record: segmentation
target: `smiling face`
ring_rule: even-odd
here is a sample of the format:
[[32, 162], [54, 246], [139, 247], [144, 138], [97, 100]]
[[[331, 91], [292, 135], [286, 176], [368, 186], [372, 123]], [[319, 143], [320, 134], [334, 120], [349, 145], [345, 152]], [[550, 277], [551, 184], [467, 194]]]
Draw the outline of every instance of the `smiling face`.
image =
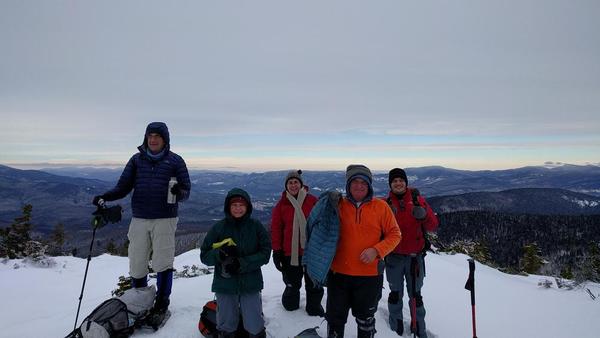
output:
[[399, 195], [404, 194], [407, 188], [406, 183], [402, 178], [398, 177], [395, 177], [390, 184], [391, 189], [394, 194]]
[[351, 181], [350, 186], [350, 193], [354, 200], [358, 202], [362, 202], [366, 197], [368, 195], [369, 189], [369, 183], [361, 178], [356, 178]]
[[296, 196], [297, 196], [302, 186], [302, 185], [299, 180], [295, 178], [292, 178], [288, 180], [286, 184], [286, 189], [291, 195]]
[[242, 202], [234, 202], [230, 204], [230, 211], [231, 215], [235, 218], [242, 218], [245, 214], [247, 210], [247, 208], [246, 203]]
[[164, 148], [165, 144], [165, 142], [161, 135], [157, 133], [149, 133], [147, 136], [147, 141], [148, 147], [152, 153], [159, 153]]

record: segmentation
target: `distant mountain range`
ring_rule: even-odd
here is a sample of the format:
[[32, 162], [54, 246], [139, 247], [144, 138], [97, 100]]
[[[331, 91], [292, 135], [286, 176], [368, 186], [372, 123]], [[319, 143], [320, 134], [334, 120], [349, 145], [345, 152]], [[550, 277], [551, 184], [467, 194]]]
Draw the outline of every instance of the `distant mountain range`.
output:
[[[600, 214], [600, 167], [565, 165], [556, 168], [532, 167], [493, 171], [467, 171], [436, 167], [406, 168], [410, 185], [419, 188], [437, 213], [446, 213], [456, 211], [482, 210], [498, 212], [554, 215]], [[22, 205], [33, 204], [33, 223], [37, 232], [45, 234], [59, 223], [63, 223], [75, 243], [90, 236], [90, 215], [94, 208], [91, 204], [93, 196], [103, 193], [114, 186], [122, 170], [98, 168], [57, 168], [42, 170], [22, 170], [0, 165], [0, 227], [5, 227], [21, 214]], [[191, 199], [180, 205], [180, 222], [177, 233], [184, 234], [204, 232], [218, 219], [222, 218], [224, 197], [228, 190], [234, 187], [241, 187], [249, 192], [253, 200], [254, 216], [267, 225], [270, 221], [270, 211], [281, 195], [287, 170], [255, 173], [226, 172], [191, 170], [192, 188]], [[302, 174], [304, 180], [315, 196], [326, 190], [345, 191], [345, 173], [341, 171], [307, 171]], [[111, 202], [121, 204], [125, 211], [123, 220], [120, 224], [107, 226], [98, 235], [99, 241], [111, 238], [122, 239], [126, 232], [131, 214], [129, 196], [119, 201]], [[384, 196], [389, 191], [387, 173], [374, 173], [374, 189], [376, 196]]]
[[[599, 213], [600, 189], [600, 167], [566, 165], [554, 168], [534, 167], [493, 171], [467, 171], [436, 167], [407, 168], [410, 185], [419, 188], [437, 212], [444, 212], [464, 210], [481, 210], [547, 214], [588, 214]], [[90, 214], [94, 209], [90, 202], [93, 196], [104, 192], [113, 187], [122, 170], [99, 168], [58, 168], [42, 170], [22, 170], [0, 165], [0, 226], [5, 226], [20, 214], [22, 206], [27, 203], [34, 205], [33, 221], [39, 231], [44, 232], [61, 222], [69, 229], [87, 228]], [[255, 216], [265, 222], [269, 221], [271, 208], [275, 204], [284, 188], [283, 183], [287, 171], [275, 171], [260, 173], [223, 172], [190, 170], [193, 186], [190, 200], [181, 205], [181, 222], [190, 226], [205, 228], [222, 216], [222, 205], [226, 192], [233, 187], [241, 187], [249, 192], [254, 202]], [[302, 176], [315, 196], [326, 190], [345, 190], [345, 174], [341, 171], [305, 171]], [[374, 188], [376, 196], [383, 196], [389, 191], [387, 173], [374, 173]], [[128, 197], [117, 202], [126, 209], [125, 218], [130, 215]], [[530, 188], [547, 188], [542, 190]]]
[[[600, 166], [589, 165], [583, 166], [565, 164], [557, 167], [532, 166], [514, 169], [473, 171], [452, 169], [436, 166], [413, 168], [406, 168], [409, 179], [409, 185], [417, 187], [427, 196], [453, 195], [471, 192], [488, 191], [498, 191], [521, 188], [553, 188], [564, 189], [596, 196], [600, 196]], [[246, 187], [250, 193], [272, 192], [283, 188], [283, 179], [288, 171], [273, 171], [262, 173], [249, 173], [190, 170], [190, 174], [199, 188], [213, 191], [219, 188], [226, 190], [235, 187]], [[115, 183], [123, 169], [87, 168], [68, 167], [43, 169], [41, 171], [63, 176], [97, 179]], [[343, 171], [305, 171], [303, 177], [307, 184], [318, 191], [333, 189], [344, 189], [345, 176]], [[387, 173], [375, 173], [374, 189], [377, 195], [385, 194], [388, 190]]]
[[499, 192], [477, 192], [446, 196], [436, 196], [428, 199], [429, 203], [436, 212], [441, 213], [460, 211], [488, 211], [518, 214], [563, 215], [579, 215], [600, 214], [600, 197], [578, 193], [563, 189], [545, 188], [523, 188], [519, 189], [512, 189]]

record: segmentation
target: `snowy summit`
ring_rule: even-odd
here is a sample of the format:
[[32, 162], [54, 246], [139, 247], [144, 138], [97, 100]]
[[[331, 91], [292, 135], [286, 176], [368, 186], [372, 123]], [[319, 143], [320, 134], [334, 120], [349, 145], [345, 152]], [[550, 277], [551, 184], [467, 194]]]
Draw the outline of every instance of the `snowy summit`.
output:
[[[475, 275], [477, 336], [486, 338], [503, 337], [552, 338], [565, 337], [597, 337], [600, 330], [600, 285], [593, 282], [572, 290], [558, 289], [553, 278], [534, 275], [526, 277], [505, 274], [477, 262]], [[0, 313], [0, 337], [63, 337], [72, 330], [87, 260], [73, 257], [54, 257], [56, 264], [48, 268], [37, 267], [20, 260], [5, 260], [0, 263], [0, 288], [3, 292]], [[467, 255], [428, 254], [426, 258], [427, 266], [423, 295], [427, 308], [427, 326], [430, 337], [472, 337], [470, 294], [463, 288], [468, 275]], [[210, 290], [212, 274], [190, 278], [179, 278], [174, 280], [171, 306], [172, 316], [163, 328], [156, 332], [136, 332], [132, 337], [179, 338], [201, 338], [197, 326], [202, 306], [215, 297]], [[285, 311], [279, 300], [284, 286], [279, 273], [271, 262], [263, 268], [265, 283], [262, 297], [268, 337], [282, 338], [293, 337], [306, 328], [317, 327], [320, 335], [325, 336], [327, 323], [321, 318], [309, 317], [303, 310], [306, 295], [302, 291], [301, 308], [291, 312]], [[91, 259], [78, 325], [101, 302], [111, 297], [111, 291], [116, 288], [119, 276], [128, 274], [128, 258], [105, 255]], [[387, 287], [386, 283], [376, 316], [377, 337], [387, 338], [398, 337], [387, 325]], [[186, 266], [203, 266], [199, 259], [199, 250], [192, 250], [175, 258], [175, 268], [180, 271]], [[356, 324], [350, 315], [346, 328], [346, 337], [356, 337]], [[406, 328], [410, 315], [405, 296], [404, 316]], [[553, 281], [550, 288], [539, 286], [539, 281]], [[594, 301], [589, 293], [597, 297]]]

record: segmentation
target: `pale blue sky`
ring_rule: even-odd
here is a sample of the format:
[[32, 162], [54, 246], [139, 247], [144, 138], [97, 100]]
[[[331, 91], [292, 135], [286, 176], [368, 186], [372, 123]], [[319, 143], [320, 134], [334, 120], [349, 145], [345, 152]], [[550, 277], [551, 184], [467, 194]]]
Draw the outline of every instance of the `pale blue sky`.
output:
[[266, 170], [298, 167], [308, 169], [343, 169], [348, 163], [364, 163], [375, 169], [436, 165], [465, 169], [502, 169], [555, 161], [578, 164], [600, 163], [600, 1], [513, 0], [497, 1], [316, 1], [37, 1], [5, 0], [0, 2], [0, 132], [3, 136], [0, 163], [23, 167], [35, 163], [123, 166], [141, 142], [146, 123], [165, 120], [172, 132], [172, 149], [183, 156], [190, 167], [206, 169]]

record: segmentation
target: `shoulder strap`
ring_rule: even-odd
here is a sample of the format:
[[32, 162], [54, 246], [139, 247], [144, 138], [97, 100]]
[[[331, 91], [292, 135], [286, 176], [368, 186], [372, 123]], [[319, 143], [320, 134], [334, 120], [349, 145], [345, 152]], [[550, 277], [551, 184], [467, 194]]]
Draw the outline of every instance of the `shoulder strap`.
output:
[[386, 199], [386, 201], [388, 205], [392, 211], [393, 214], [395, 215], [397, 211], [397, 209], [393, 204], [391, 197], [388, 195]]
[[420, 206], [420, 204], [418, 200], [419, 194], [420, 196], [420, 192], [419, 190], [415, 188], [411, 188], [411, 193], [413, 204], [413, 205], [418, 206]]

